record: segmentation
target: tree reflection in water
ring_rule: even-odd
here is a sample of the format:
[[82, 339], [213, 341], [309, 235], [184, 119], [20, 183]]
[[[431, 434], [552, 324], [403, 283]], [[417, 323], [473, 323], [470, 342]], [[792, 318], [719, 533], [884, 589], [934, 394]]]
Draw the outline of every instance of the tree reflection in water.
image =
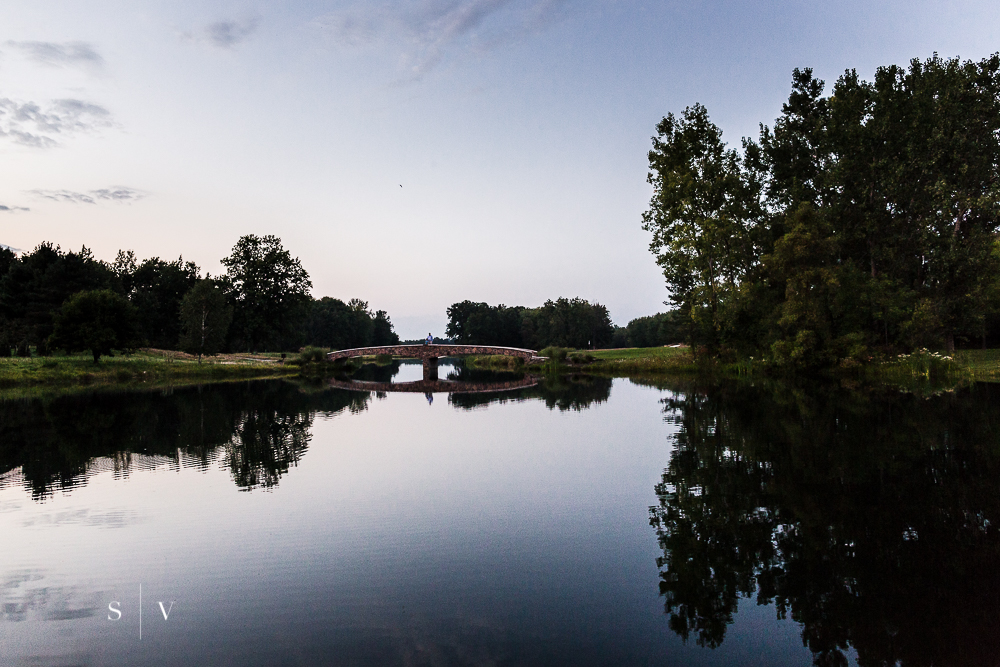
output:
[[371, 398], [369, 394], [331, 390], [314, 391], [282, 381], [258, 381], [159, 391], [98, 393], [45, 399], [0, 401], [0, 475], [20, 468], [20, 477], [37, 500], [52, 494], [57, 489], [78, 486], [95, 470], [95, 460], [124, 476], [137, 465], [164, 463], [204, 467], [221, 458], [237, 485], [245, 489], [274, 486], [289, 467], [296, 465], [307, 448], [314, 415], [364, 410]]
[[[532, 387], [510, 391], [485, 393], [450, 394], [448, 400], [455, 407], [468, 410], [494, 403], [540, 399], [551, 409], [580, 411], [595, 403], [599, 404], [607, 401], [610, 395], [613, 382], [610, 378], [580, 375], [547, 375], [539, 378], [538, 384]], [[498, 382], [521, 376], [516, 374], [471, 369], [459, 367], [457, 371], [449, 374], [448, 379], [454, 381], [476, 383]]]
[[847, 665], [846, 648], [855, 648], [860, 665], [996, 665], [1000, 644], [1000, 386], [989, 385], [927, 398], [888, 392], [856, 393], [837, 389], [727, 384], [710, 388], [690, 388], [664, 400], [666, 413], [679, 424], [675, 450], [656, 490], [660, 503], [649, 510], [662, 548], [660, 588], [673, 632], [713, 648], [722, 642], [740, 596], [757, 595], [758, 604], [774, 602], [781, 617], [788, 615], [802, 626], [802, 636], [817, 665]]
[[[88, 475], [110, 469], [124, 477], [138, 467], [162, 465], [208, 467], [218, 461], [229, 470], [236, 485], [242, 489], [271, 488], [301, 460], [308, 447], [315, 414], [329, 415], [346, 410], [352, 412], [364, 411], [373, 397], [386, 397], [376, 392], [333, 390], [320, 381], [313, 385], [274, 381], [258, 381], [151, 391], [99, 392], [42, 399], [0, 401], [0, 485], [12, 483], [10, 473], [21, 470], [16, 478], [40, 501], [60, 489], [69, 489], [84, 483]], [[448, 399], [456, 408], [465, 409], [508, 400], [543, 399], [550, 408], [581, 410], [593, 402], [607, 400], [611, 387], [610, 379], [547, 379], [537, 387], [510, 392], [452, 395]], [[400, 365], [396, 362], [391, 365], [361, 369], [361, 375], [374, 381], [389, 380]], [[486, 376], [462, 369], [455, 376], [459, 381], [485, 381]]]

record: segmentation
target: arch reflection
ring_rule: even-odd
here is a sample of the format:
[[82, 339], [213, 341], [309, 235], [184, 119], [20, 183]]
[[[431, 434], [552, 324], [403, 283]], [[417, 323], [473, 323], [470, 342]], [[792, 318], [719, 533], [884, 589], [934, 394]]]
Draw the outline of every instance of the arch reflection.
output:
[[489, 393], [511, 391], [537, 386], [541, 378], [527, 375], [518, 379], [502, 381], [484, 382], [474, 382], [455, 380], [423, 380], [397, 383], [347, 379], [335, 379], [329, 380], [329, 387], [353, 391], [388, 393], [466, 393]]

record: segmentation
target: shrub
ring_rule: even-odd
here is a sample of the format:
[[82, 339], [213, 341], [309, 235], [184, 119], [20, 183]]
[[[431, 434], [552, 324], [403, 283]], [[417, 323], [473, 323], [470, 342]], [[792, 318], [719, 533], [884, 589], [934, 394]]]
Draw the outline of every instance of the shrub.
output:
[[547, 357], [551, 360], [558, 361], [565, 361], [571, 349], [553, 346], [548, 347], [544, 348], [539, 352], [539, 356]]
[[324, 362], [326, 359], [327, 350], [323, 348], [311, 346], [306, 346], [301, 349], [297, 360], [296, 361], [301, 364], [309, 363], [313, 362], [318, 363]]

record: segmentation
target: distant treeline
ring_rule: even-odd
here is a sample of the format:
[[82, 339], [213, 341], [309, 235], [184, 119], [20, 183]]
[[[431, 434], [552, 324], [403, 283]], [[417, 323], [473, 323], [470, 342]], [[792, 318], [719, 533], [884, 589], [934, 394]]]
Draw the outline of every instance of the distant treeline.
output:
[[683, 343], [686, 329], [684, 321], [679, 311], [674, 310], [664, 313], [632, 319], [625, 328], [616, 328], [614, 347], [655, 347]]
[[615, 330], [606, 307], [578, 298], [570, 299], [560, 298], [555, 301], [548, 300], [539, 308], [500, 305], [492, 306], [482, 302], [462, 301], [447, 308], [449, 320], [446, 331], [447, 335], [459, 343], [491, 345], [537, 349], [552, 346], [571, 347], [581, 349], [608, 347], [612, 342]]
[[19, 255], [0, 247], [0, 356], [9, 356], [12, 350], [26, 356], [31, 345], [42, 355], [52, 343], [67, 349], [97, 349], [106, 351], [144, 346], [195, 352], [291, 350], [304, 345], [344, 348], [399, 342], [386, 311], [371, 312], [366, 301], [310, 297], [310, 277], [297, 258], [293, 258], [276, 237], [247, 235], [239, 239], [229, 256], [221, 261], [227, 272], [219, 277], [203, 276], [196, 264], [179, 258], [171, 262], [156, 257], [139, 261], [133, 251], [120, 251], [114, 263], [98, 261], [86, 247], [77, 252], [64, 251], [50, 243], [42, 243], [32, 251]]
[[550, 346], [584, 349], [636, 347], [652, 347], [682, 343], [687, 330], [683, 317], [677, 310], [634, 319], [625, 327], [613, 326], [607, 307], [578, 298], [548, 300], [539, 308], [500, 305], [492, 306], [483, 302], [464, 301], [454, 304], [447, 309], [449, 319], [446, 334], [457, 343], [518, 347], [538, 350]]

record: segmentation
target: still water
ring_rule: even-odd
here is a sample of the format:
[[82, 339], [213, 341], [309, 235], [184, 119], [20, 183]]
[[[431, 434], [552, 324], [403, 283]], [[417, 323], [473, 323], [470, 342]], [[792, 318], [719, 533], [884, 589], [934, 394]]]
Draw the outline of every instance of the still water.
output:
[[[0, 402], [0, 665], [804, 665], [815, 664], [994, 665], [1000, 650], [1000, 386], [983, 385], [933, 396], [745, 384], [648, 386], [625, 379], [567, 378], [512, 392], [437, 395], [356, 392], [278, 381]], [[394, 366], [362, 372], [363, 380], [409, 379], [410, 369]], [[448, 368], [451, 379], [483, 381], [484, 376]]]

